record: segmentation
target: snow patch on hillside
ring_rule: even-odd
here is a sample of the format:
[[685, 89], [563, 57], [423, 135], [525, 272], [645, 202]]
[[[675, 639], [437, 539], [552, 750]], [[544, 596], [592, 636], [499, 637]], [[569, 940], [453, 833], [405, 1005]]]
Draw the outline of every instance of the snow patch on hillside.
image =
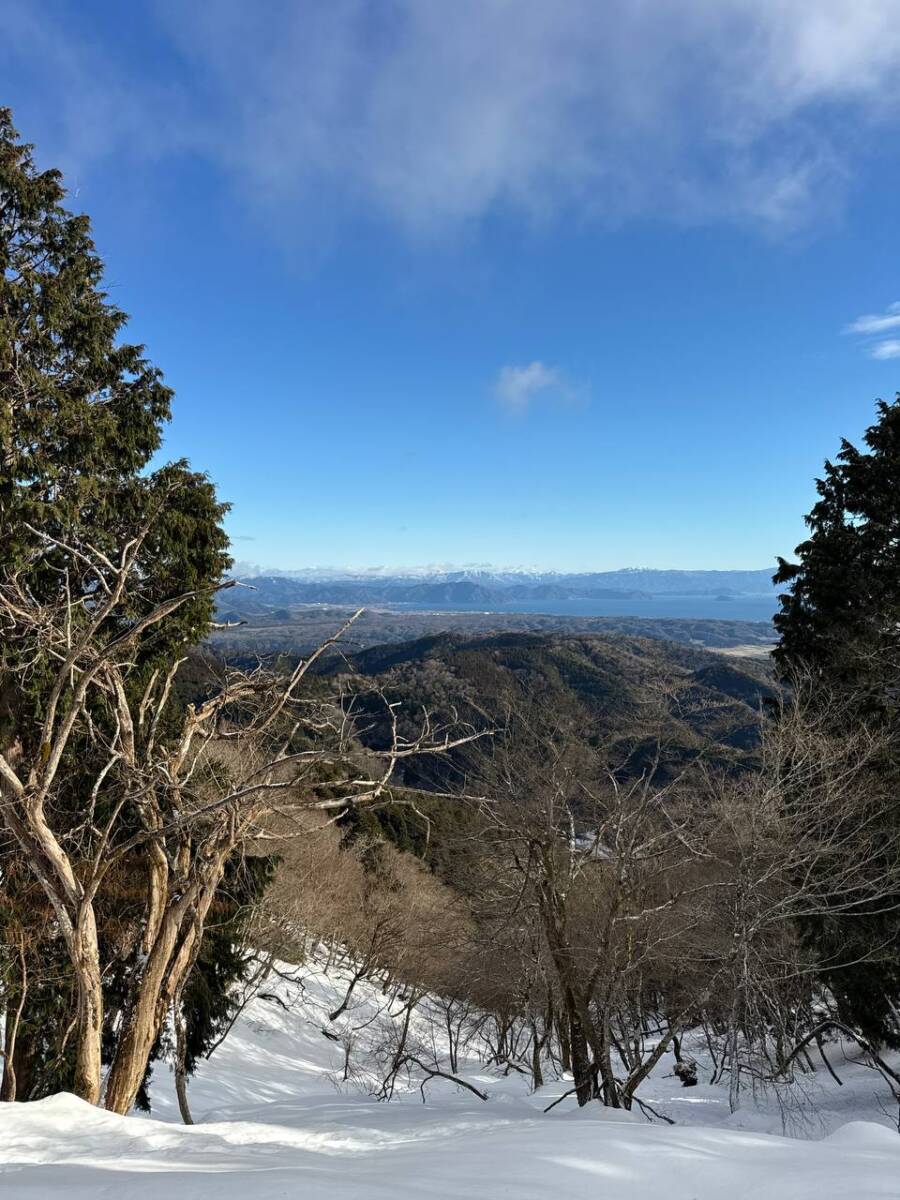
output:
[[[158, 1064], [152, 1088], [153, 1118], [112, 1116], [64, 1094], [37, 1103], [0, 1106], [0, 1195], [18, 1200], [144, 1200], [264, 1200], [404, 1197], [535, 1200], [553, 1197], [628, 1200], [727, 1200], [764, 1196], [769, 1200], [825, 1200], [852, 1195], [855, 1200], [896, 1200], [900, 1192], [900, 1136], [889, 1125], [897, 1118], [879, 1078], [836, 1047], [832, 1057], [845, 1086], [839, 1088], [822, 1069], [779, 1098], [759, 1097], [731, 1115], [723, 1089], [703, 1084], [685, 1090], [671, 1075], [671, 1058], [663, 1059], [641, 1096], [678, 1123], [674, 1127], [593, 1105], [580, 1111], [567, 1099], [545, 1115], [542, 1110], [567, 1088], [560, 1081], [531, 1096], [521, 1074], [503, 1076], [472, 1059], [460, 1065], [460, 1074], [490, 1094], [487, 1104], [443, 1079], [428, 1082], [423, 1105], [418, 1078], [409, 1079], [391, 1104], [367, 1095], [376, 1079], [360, 1065], [387, 1034], [392, 1019], [387, 1000], [374, 985], [361, 985], [347, 1013], [332, 1025], [327, 1016], [342, 999], [346, 978], [313, 965], [267, 985], [190, 1085], [196, 1126], [179, 1125], [170, 1073]], [[416, 1009], [412, 1034], [423, 1049], [443, 1053], [442, 1036], [425, 1002]], [[350, 1083], [342, 1082], [345, 1046], [324, 1036], [322, 1029], [353, 1040]]]

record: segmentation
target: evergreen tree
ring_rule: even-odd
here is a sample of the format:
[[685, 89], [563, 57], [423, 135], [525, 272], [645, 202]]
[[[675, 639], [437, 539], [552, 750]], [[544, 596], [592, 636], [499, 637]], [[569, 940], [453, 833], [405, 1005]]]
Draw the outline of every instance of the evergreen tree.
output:
[[[52, 552], [48, 537], [66, 543], [85, 537], [101, 552], [116, 553], [149, 515], [154, 514], [153, 530], [142, 550], [147, 587], [139, 602], [148, 609], [161, 599], [219, 578], [230, 562], [221, 519], [225, 511], [208, 480], [179, 461], [147, 476], [143, 471], [160, 446], [173, 395], [141, 346], [118, 341], [128, 317], [101, 290], [103, 265], [95, 249], [87, 216], [70, 214], [63, 206], [64, 191], [58, 170], [38, 171], [30, 147], [19, 140], [8, 109], [0, 109], [0, 568], [8, 575], [27, 564], [30, 592], [40, 600], [50, 600], [78, 587], [65, 554]], [[212, 614], [212, 595], [208, 593], [185, 605], [161, 628], [151, 650], [162, 660], [173, 647], [201, 637]], [[32, 723], [24, 719], [18, 647], [3, 643], [0, 664], [7, 722], [15, 718], [15, 736], [27, 737]], [[40, 662], [28, 661], [34, 676], [34, 691], [40, 691]], [[0, 725], [0, 746], [14, 733]], [[15, 705], [9, 704], [9, 683], [16, 685]], [[122, 610], [121, 620], [133, 619], [137, 612]]]
[[[74, 628], [90, 620], [98, 578], [71, 548], [86, 547], [115, 561], [140, 530], [145, 533], [133, 574], [142, 582], [122, 597], [111, 622], [125, 629], [171, 596], [196, 593], [135, 646], [126, 686], [138, 697], [155, 669], [164, 670], [205, 633], [213, 612], [213, 587], [230, 564], [222, 521], [225, 510], [209, 480], [179, 461], [148, 472], [149, 461], [160, 448], [173, 394], [141, 348], [122, 339], [127, 317], [102, 291], [103, 264], [94, 247], [88, 217], [67, 212], [60, 173], [37, 168], [30, 146], [20, 141], [8, 109], [0, 109], [0, 589], [14, 579], [26, 583], [29, 597], [49, 612], [66, 611]], [[0, 630], [0, 752], [33, 758], [58, 657], [38, 637], [19, 636], [11, 623]], [[53, 915], [36, 881], [23, 878], [14, 837], [0, 837], [0, 875], [5, 893], [0, 904], [0, 959], [4, 948], [4, 930], [27, 923], [51, 930]], [[19, 1031], [65, 1029], [68, 1022], [53, 1014], [66, 995], [65, 955], [43, 935], [26, 941], [32, 954], [57, 956], [61, 971], [49, 974], [35, 961]], [[53, 816], [54, 832], [61, 840], [81, 825], [96, 764], [91, 736], [72, 739]], [[22, 1036], [16, 1053], [21, 1097], [73, 1085], [71, 1063], [48, 1036], [43, 1043]], [[108, 960], [124, 961], [128, 948], [122, 896], [98, 897], [98, 912], [116, 915], [99, 932]], [[15, 955], [7, 971], [6, 1004], [17, 1005]], [[99, 702], [92, 713], [102, 733], [104, 710]], [[9, 1068], [3, 1083], [8, 1087], [15, 1074]]]
[[[877, 402], [878, 421], [865, 431], [863, 450], [844, 439], [835, 461], [827, 461], [823, 478], [817, 481], [818, 501], [806, 519], [811, 535], [797, 548], [797, 563], [780, 560], [774, 582], [787, 585], [775, 623], [780, 638], [774, 657], [784, 678], [802, 677], [824, 705], [838, 699], [837, 711], [890, 735], [895, 745], [900, 731], [900, 397], [892, 403]], [[858, 915], [815, 921], [805, 930], [825, 963], [825, 978], [848, 1019], [877, 1040], [900, 1045], [895, 1006], [900, 997], [900, 915], [888, 900], [876, 906], [861, 906]], [[900, 749], [894, 757], [878, 762], [876, 787], [900, 787]], [[900, 799], [895, 818], [900, 824]]]
[[249, 916], [270, 881], [276, 862], [274, 856], [260, 856], [231, 861], [219, 889], [211, 920], [206, 927], [195, 967], [184, 992], [183, 1010], [186, 1032], [185, 1066], [188, 1074], [193, 1073], [197, 1063], [211, 1048], [228, 1026], [235, 1012], [234, 984], [247, 978], [253, 960], [247, 949], [246, 930]]
[[820, 498], [806, 519], [811, 536], [797, 548], [798, 563], [780, 562], [774, 582], [789, 584], [774, 622], [781, 638], [775, 656], [781, 668], [802, 665], [824, 683], [858, 695], [860, 706], [884, 719], [895, 720], [898, 709], [897, 683], [900, 678], [900, 398], [892, 403], [878, 402], [879, 420], [863, 435], [867, 450], [862, 452], [845, 439], [835, 462], [826, 462], [824, 477], [816, 483]]

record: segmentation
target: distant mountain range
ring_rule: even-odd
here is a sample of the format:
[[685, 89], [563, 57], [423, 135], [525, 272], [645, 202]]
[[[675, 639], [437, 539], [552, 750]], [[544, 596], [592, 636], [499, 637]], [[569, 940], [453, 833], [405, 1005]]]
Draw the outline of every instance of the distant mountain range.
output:
[[360, 572], [310, 569], [296, 572], [260, 573], [239, 564], [236, 575], [254, 589], [231, 591], [224, 596], [222, 607], [253, 614], [305, 604], [440, 606], [455, 605], [489, 607], [577, 600], [646, 599], [658, 596], [703, 597], [726, 600], [743, 597], [770, 597], [774, 595], [771, 569], [730, 571], [657, 570], [638, 568], [586, 573], [539, 572], [524, 570], [495, 570], [491, 568], [427, 569], [401, 574], [381, 574], [379, 570]]

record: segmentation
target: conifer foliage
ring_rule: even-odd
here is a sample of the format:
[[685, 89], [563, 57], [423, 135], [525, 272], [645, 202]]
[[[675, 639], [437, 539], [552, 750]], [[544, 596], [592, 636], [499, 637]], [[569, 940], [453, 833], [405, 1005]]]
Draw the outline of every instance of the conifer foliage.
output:
[[[863, 450], [844, 439], [835, 461], [826, 462], [823, 477], [817, 483], [819, 499], [807, 518], [810, 535], [796, 550], [798, 562], [781, 561], [774, 582], [787, 585], [775, 622], [780, 638], [774, 657], [785, 678], [801, 677], [823, 711], [837, 696], [843, 720], [851, 719], [878, 732], [885, 746], [897, 746], [900, 732], [900, 396], [893, 403], [877, 402], [878, 420], [865, 431]], [[848, 1020], [882, 1042], [900, 1044], [895, 1005], [900, 997], [900, 895], [838, 916], [809, 922], [807, 931], [826, 966], [826, 977]], [[872, 774], [872, 792], [900, 786], [900, 751], [881, 754]], [[885, 855], [900, 824], [900, 802], [894, 802], [894, 829], [884, 829]]]
[[[144, 695], [148, 681], [205, 632], [212, 615], [214, 590], [229, 563], [222, 506], [210, 482], [181, 461], [148, 471], [170, 413], [171, 392], [141, 346], [123, 340], [126, 316], [102, 290], [103, 265], [93, 245], [88, 217], [67, 212], [58, 171], [39, 169], [4, 108], [0, 113], [0, 740], [2, 804], [2, 975], [7, 1014], [3, 1095], [25, 1098], [66, 1086], [96, 1100], [100, 1027], [116, 1017], [72, 979], [71, 966], [87, 953], [81, 939], [94, 940], [108, 983], [127, 968], [129, 945], [122, 901], [140, 874], [131, 864], [103, 878], [96, 897], [84, 896], [82, 863], [97, 832], [115, 811], [116, 759], [93, 795], [90, 783], [106, 760], [116, 718], [111, 692], [121, 684], [124, 703]], [[75, 1025], [91, 1024], [90, 1036], [71, 1035], [69, 1004], [79, 1015]], [[163, 620], [147, 619], [173, 597], [180, 597]], [[166, 738], [166, 720], [161, 720], [155, 736]]]
[[[173, 395], [141, 346], [119, 341], [127, 318], [102, 292], [103, 266], [92, 241], [88, 217], [69, 213], [63, 206], [64, 190], [57, 170], [38, 171], [30, 146], [19, 141], [9, 110], [0, 110], [0, 441], [0, 563], [7, 574], [27, 567], [29, 589], [37, 600], [50, 600], [77, 586], [65, 553], [52, 546], [51, 538], [68, 545], [85, 536], [100, 553], [115, 553], [152, 517], [136, 566], [146, 585], [116, 617], [123, 623], [168, 595], [200, 589], [156, 635], [152, 650], [159, 656], [206, 630], [212, 611], [212, 593], [202, 586], [218, 579], [229, 562], [221, 519], [225, 512], [209, 482], [179, 461], [149, 475], [143, 472], [160, 446]], [[4, 641], [4, 673], [16, 671], [15, 646]], [[18, 735], [28, 737], [28, 729], [19, 721]]]
[[789, 585], [774, 621], [781, 638], [775, 655], [782, 668], [802, 663], [824, 682], [858, 692], [861, 704], [889, 719], [896, 714], [898, 701], [896, 686], [900, 664], [900, 398], [891, 403], [878, 401], [878, 421], [866, 430], [862, 451], [845, 439], [835, 461], [826, 462], [824, 476], [817, 484], [819, 499], [807, 518], [811, 536], [796, 549], [798, 563], [780, 560], [775, 582]]

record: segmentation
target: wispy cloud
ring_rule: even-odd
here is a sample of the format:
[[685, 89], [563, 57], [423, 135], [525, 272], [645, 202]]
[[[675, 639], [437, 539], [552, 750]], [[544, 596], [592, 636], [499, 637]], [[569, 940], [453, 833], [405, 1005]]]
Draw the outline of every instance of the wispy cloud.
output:
[[513, 415], [523, 415], [537, 398], [541, 398], [559, 402], [569, 402], [584, 396], [584, 389], [574, 384], [557, 368], [548, 366], [538, 359], [530, 363], [521, 365], [504, 365], [498, 372], [493, 389], [494, 394], [501, 404]]
[[889, 339], [880, 342], [873, 346], [870, 351], [871, 357], [881, 360], [900, 358], [900, 339]]
[[845, 333], [858, 335], [864, 339], [867, 354], [872, 358], [882, 360], [900, 358], [900, 338], [884, 338], [880, 336], [900, 329], [900, 302], [894, 302], [882, 313], [864, 314], [848, 324], [844, 329]]
[[61, 26], [60, 8], [43, 0], [6, 0], [6, 51], [29, 62], [45, 62], [47, 98], [74, 147], [94, 159], [106, 149], [143, 156], [167, 136], [175, 150], [200, 155], [231, 175], [251, 203], [287, 212], [301, 208], [305, 225], [318, 213], [365, 213], [414, 234], [434, 236], [503, 212], [530, 221], [568, 219], [613, 222], [644, 216], [691, 223], [739, 222], [781, 232], [834, 215], [853, 179], [856, 166], [899, 112], [900, 29], [896, 0], [807, 0], [606, 0], [456, 0], [452, 5], [409, 0], [274, 0], [260, 7], [233, 0], [204, 5], [156, 0], [159, 33], [173, 52], [159, 60], [116, 65], [84, 21]]
[[846, 327], [846, 332], [867, 335], [879, 334], [900, 328], [900, 301], [890, 304], [884, 313], [878, 314], [866, 314], [857, 318]]

